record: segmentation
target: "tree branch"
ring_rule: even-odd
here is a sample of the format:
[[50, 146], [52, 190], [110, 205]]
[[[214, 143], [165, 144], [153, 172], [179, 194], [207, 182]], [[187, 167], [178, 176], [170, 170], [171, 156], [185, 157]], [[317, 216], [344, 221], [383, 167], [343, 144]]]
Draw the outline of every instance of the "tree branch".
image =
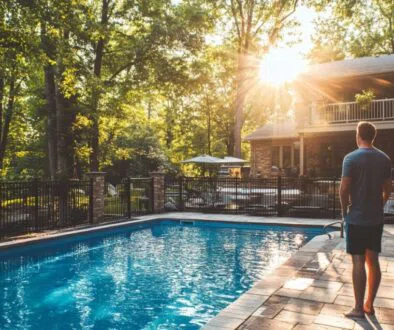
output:
[[231, 8], [235, 24], [238, 36], [238, 41], [242, 40], [242, 37], [240, 29], [239, 24], [237, 17], [236, 9], [235, 7], [234, 0], [231, 0]]

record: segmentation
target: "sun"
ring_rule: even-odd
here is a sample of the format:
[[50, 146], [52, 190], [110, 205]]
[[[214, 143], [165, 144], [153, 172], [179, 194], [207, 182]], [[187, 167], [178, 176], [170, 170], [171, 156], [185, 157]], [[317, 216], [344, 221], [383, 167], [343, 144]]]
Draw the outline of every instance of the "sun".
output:
[[267, 54], [260, 64], [260, 79], [262, 82], [278, 86], [291, 81], [295, 79], [297, 75], [301, 73], [305, 69], [306, 65], [306, 61], [301, 57], [301, 55], [288, 49], [276, 49]]

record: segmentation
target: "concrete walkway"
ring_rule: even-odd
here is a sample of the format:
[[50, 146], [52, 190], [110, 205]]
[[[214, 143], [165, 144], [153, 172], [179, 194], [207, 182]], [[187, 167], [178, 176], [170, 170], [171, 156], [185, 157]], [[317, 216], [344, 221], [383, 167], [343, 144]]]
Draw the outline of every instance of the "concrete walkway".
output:
[[381, 255], [382, 281], [375, 303], [376, 316], [359, 319], [349, 319], [342, 315], [354, 305], [353, 291], [351, 281], [351, 259], [344, 251], [344, 240], [336, 236], [330, 240], [326, 235], [316, 237], [302, 248], [272, 273], [257, 283], [248, 291], [209, 322], [204, 329], [209, 330], [241, 329], [245, 330], [280, 329], [327, 329], [394, 329], [394, 226], [386, 224], [383, 242], [383, 251]]

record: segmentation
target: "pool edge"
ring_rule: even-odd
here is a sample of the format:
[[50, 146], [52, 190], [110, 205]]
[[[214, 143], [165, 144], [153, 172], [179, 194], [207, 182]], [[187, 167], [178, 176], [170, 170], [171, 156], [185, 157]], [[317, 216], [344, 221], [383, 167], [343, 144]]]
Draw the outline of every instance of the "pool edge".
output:
[[113, 229], [151, 222], [159, 220], [184, 220], [197, 221], [220, 222], [232, 223], [253, 224], [280, 226], [309, 227], [319, 228], [330, 222], [330, 220], [314, 219], [302, 219], [280, 218], [249, 216], [240, 215], [236, 216], [232, 216], [227, 214], [217, 214], [213, 215], [190, 213], [163, 213], [137, 217], [131, 219], [102, 224], [94, 224], [75, 229], [65, 228], [50, 233], [42, 232], [39, 236], [26, 238], [21, 238], [4, 242], [0, 242], [0, 251], [16, 247], [20, 247], [32, 244], [36, 244], [57, 239], [70, 237], [78, 235]]

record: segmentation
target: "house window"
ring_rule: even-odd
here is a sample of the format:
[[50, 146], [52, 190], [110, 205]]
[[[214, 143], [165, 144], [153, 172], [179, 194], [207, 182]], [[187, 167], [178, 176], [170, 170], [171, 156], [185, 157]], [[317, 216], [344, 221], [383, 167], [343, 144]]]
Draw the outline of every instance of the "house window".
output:
[[[296, 155], [294, 148], [292, 145], [283, 145], [279, 146], [273, 146], [271, 150], [272, 152], [272, 166], [275, 166], [282, 169], [289, 169], [293, 167], [293, 166], [297, 166], [299, 162], [299, 155]], [[298, 159], [294, 158], [298, 157]]]
[[271, 152], [272, 158], [272, 166], [280, 167], [280, 148], [279, 146], [275, 146], [273, 147], [272, 148], [272, 154]]

